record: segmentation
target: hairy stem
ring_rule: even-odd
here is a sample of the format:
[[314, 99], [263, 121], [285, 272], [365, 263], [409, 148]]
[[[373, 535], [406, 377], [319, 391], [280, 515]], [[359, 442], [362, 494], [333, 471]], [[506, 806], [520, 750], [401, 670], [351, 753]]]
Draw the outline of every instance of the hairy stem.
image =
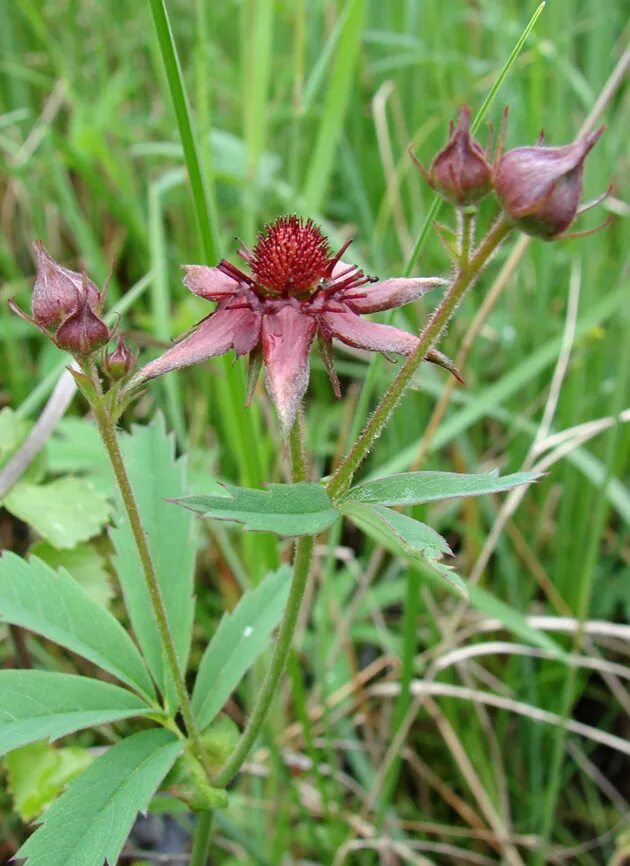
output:
[[[144, 575], [155, 622], [157, 626], [177, 693], [188, 736], [191, 742], [194, 755], [203, 767], [209, 780], [211, 772], [202, 744], [182, 672], [179, 663], [155, 566], [148, 544], [137, 503], [128, 476], [116, 434], [115, 424], [106, 405], [99, 394], [93, 406], [97, 426], [111, 463], [129, 521]], [[85, 366], [85, 370], [96, 389], [100, 393], [100, 382], [94, 367]]]
[[[282, 622], [278, 634], [271, 661], [263, 682], [262, 687], [251, 715], [236, 747], [229, 759], [213, 779], [213, 786], [226, 786], [238, 772], [255, 742], [265, 720], [285, 668], [310, 571], [313, 556], [314, 540], [313, 536], [301, 536], [296, 543], [294, 561], [292, 582]], [[302, 443], [300, 418], [298, 417], [293, 426], [290, 439], [290, 449], [292, 460], [292, 475], [295, 482], [305, 480], [306, 468]]]
[[511, 231], [513, 226], [502, 215], [467, 262], [461, 261], [456, 277], [446, 292], [440, 304], [434, 311], [420, 337], [420, 342], [414, 353], [409, 356], [383, 396], [378, 406], [361, 433], [334, 473], [327, 486], [328, 494], [334, 499], [342, 495], [350, 486], [354, 474], [391, 417], [402, 396], [411, 383], [427, 352], [439, 338], [466, 292], [476, 280], [500, 244]]

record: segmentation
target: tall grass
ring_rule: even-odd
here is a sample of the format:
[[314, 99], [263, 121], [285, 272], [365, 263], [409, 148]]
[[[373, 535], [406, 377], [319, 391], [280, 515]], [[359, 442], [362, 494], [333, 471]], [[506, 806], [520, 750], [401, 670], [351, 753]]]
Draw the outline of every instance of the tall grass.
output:
[[[421, 862], [447, 863], [612, 862], [625, 805], [628, 755], [592, 740], [590, 728], [622, 737], [630, 705], [619, 669], [624, 645], [592, 636], [585, 621], [622, 622], [630, 610], [627, 551], [630, 500], [623, 486], [630, 441], [625, 424], [613, 422], [628, 403], [628, 227], [627, 84], [622, 84], [604, 106], [607, 130], [588, 164], [585, 194], [592, 197], [613, 182], [613, 225], [579, 242], [529, 243], [512, 271], [507, 247], [466, 301], [443, 346], [455, 356], [501, 267], [509, 269], [465, 361], [467, 388], [454, 391], [424, 458], [423, 467], [476, 471], [490, 464], [512, 471], [522, 466], [542, 425], [555, 371], [549, 437], [603, 418], [591, 438], [567, 437], [544, 479], [503, 523], [485, 568], [479, 558], [504, 502], [486, 501], [429, 510], [425, 517], [450, 538], [460, 574], [477, 576], [480, 589], [466, 611], [377, 548], [348, 534], [321, 548], [315, 592], [282, 705], [267, 728], [266, 747], [233, 795], [234, 808], [217, 823], [235, 860], [217, 845], [214, 862], [251, 864]], [[36, 415], [43, 395], [41, 383], [61, 358], [6, 314], [4, 300], [13, 295], [28, 306], [31, 238], [40, 237], [64, 263], [84, 258], [91, 275], [102, 281], [115, 260], [114, 300], [150, 271], [151, 292], [124, 313], [122, 323], [148, 353], [207, 314], [207, 306], [182, 289], [178, 264], [233, 255], [236, 233], [249, 245], [264, 222], [282, 212], [299, 212], [322, 221], [336, 241], [354, 236], [353, 255], [373, 273], [443, 273], [448, 262], [431, 228], [433, 194], [419, 182], [407, 153], [409, 143], [426, 163], [443, 143], [448, 122], [463, 101], [478, 111], [538, 4], [348, 0], [316, 3], [168, 1], [173, 43], [159, 2], [106, 4], [90, 0], [0, 2], [0, 157], [3, 168], [0, 245], [0, 401]], [[627, 15], [622, 1], [549, 0], [486, 116], [497, 126], [503, 103], [510, 106], [508, 146], [534, 141], [543, 126], [550, 144], [573, 139], [628, 44]], [[283, 477], [282, 443], [262, 392], [248, 411], [243, 409], [245, 371], [228, 360], [187, 371], [151, 391], [134, 416], [141, 423], [160, 405], [203, 474], [253, 485]], [[316, 362], [308, 405], [311, 449], [326, 472], [391, 376], [390, 366], [339, 352], [345, 403], [336, 403]], [[277, 559], [270, 538], [222, 532], [209, 538], [197, 581], [206, 641], [222, 607], [233, 600], [243, 580], [257, 581]], [[441, 371], [423, 370], [419, 388], [405, 399], [365, 471], [405, 471], [418, 460], [419, 445], [446, 384]], [[485, 706], [482, 695], [428, 697], [417, 690], [420, 681], [492, 693], [520, 702], [524, 712]], [[395, 317], [406, 328], [420, 327], [430, 302]], [[391, 772], [388, 751], [396, 731], [401, 733], [400, 767]], [[568, 656], [538, 658], [546, 634]], [[604, 668], [599, 673], [569, 663], [570, 654]], [[581, 737], [565, 728], [567, 720], [590, 726]], [[419, 585], [417, 616], [406, 592]], [[556, 630], [569, 617], [578, 621], [569, 633]], [[493, 216], [489, 201], [480, 214], [484, 224]], [[600, 217], [589, 213], [582, 224], [592, 228]], [[539, 722], [535, 707], [556, 715]], [[252, 693], [241, 694], [246, 713]]]

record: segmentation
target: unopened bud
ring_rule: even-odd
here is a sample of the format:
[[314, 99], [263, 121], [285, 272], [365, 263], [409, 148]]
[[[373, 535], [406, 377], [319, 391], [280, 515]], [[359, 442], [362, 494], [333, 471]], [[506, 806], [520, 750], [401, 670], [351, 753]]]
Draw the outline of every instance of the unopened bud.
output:
[[118, 381], [128, 375], [135, 365], [136, 358], [127, 346], [122, 336], [120, 336], [113, 350], [105, 354], [103, 366], [105, 371], [110, 379], [114, 381]]
[[516, 148], [505, 153], [499, 162], [496, 170], [495, 187], [496, 193], [507, 214], [523, 232], [548, 240], [552, 240], [567, 229], [574, 220], [579, 206], [582, 189], [584, 160], [603, 132], [605, 127], [601, 127], [596, 132], [584, 135], [571, 144], [560, 147], [533, 146]]
[[98, 309], [100, 298], [99, 292], [95, 284], [80, 273], [62, 267], [50, 256], [40, 241], [36, 241], [33, 245], [37, 260], [37, 274], [32, 297], [32, 313], [34, 321], [41, 327], [48, 328], [58, 325], [78, 308], [81, 295], [85, 292], [93, 308]]
[[75, 355], [89, 355], [107, 343], [110, 337], [107, 326], [92, 309], [88, 299], [88, 295], [86, 291], [81, 295], [78, 308], [63, 321], [56, 333], [54, 340], [58, 347]]
[[459, 122], [455, 129], [452, 124], [448, 141], [444, 148], [435, 156], [427, 172], [415, 158], [416, 164], [431, 187], [444, 198], [459, 207], [476, 204], [492, 189], [492, 170], [480, 145], [470, 134], [470, 111], [466, 105], [460, 109]]

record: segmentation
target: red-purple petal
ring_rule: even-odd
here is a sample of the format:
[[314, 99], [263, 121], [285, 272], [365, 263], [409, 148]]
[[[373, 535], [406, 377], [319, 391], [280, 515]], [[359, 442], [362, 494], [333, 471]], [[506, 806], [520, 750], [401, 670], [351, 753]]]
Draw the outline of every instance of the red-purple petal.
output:
[[218, 301], [238, 292], [239, 283], [221, 271], [217, 268], [197, 265], [184, 265], [183, 267], [186, 272], [183, 282], [186, 287], [196, 294], [208, 300]]
[[419, 342], [418, 338], [407, 332], [389, 325], [379, 324], [364, 320], [348, 308], [347, 312], [329, 312], [322, 314], [319, 318], [320, 325], [325, 335], [335, 337], [350, 346], [363, 349], [388, 353], [410, 354], [414, 351]]
[[354, 289], [350, 289], [342, 295], [344, 303], [348, 304], [356, 313], [369, 313], [381, 311], [401, 306], [421, 297], [431, 290], [439, 286], [447, 285], [449, 281], [436, 277], [431, 278], [392, 278], [373, 284], [367, 284]]
[[145, 366], [137, 375], [137, 380], [147, 380], [176, 369], [188, 366], [225, 353], [233, 348], [239, 356], [251, 351], [260, 341], [261, 315], [247, 308], [234, 309], [224, 308], [217, 311], [197, 325], [190, 335], [184, 338], [161, 356]]
[[278, 312], [264, 314], [262, 326], [262, 337], [263, 355], [266, 372], [266, 386], [270, 396], [276, 407], [284, 432], [288, 433], [294, 421], [299, 405], [308, 385], [309, 373], [308, 356], [317, 328], [314, 318], [301, 312], [298, 308], [287, 305], [282, 307]]

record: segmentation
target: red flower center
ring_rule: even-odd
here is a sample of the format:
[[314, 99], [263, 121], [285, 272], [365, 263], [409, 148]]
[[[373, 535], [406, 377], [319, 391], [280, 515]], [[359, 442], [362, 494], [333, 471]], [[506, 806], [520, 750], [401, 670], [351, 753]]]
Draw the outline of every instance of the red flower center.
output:
[[321, 280], [329, 275], [331, 254], [328, 241], [311, 219], [305, 221], [294, 215], [281, 217], [264, 228], [260, 234], [248, 262], [257, 281], [265, 290], [283, 295], [299, 295], [312, 292], [318, 287]]

